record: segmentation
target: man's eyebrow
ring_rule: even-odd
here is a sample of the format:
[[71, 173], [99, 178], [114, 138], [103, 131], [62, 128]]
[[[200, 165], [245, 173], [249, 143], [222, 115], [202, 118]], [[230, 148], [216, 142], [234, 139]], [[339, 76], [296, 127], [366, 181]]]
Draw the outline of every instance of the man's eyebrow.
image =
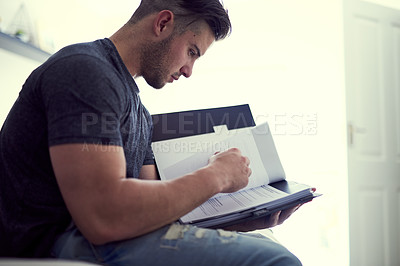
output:
[[200, 49], [199, 48], [195, 43], [194, 46], [195, 50], [196, 49], [198, 57], [202, 56], [201, 55]]

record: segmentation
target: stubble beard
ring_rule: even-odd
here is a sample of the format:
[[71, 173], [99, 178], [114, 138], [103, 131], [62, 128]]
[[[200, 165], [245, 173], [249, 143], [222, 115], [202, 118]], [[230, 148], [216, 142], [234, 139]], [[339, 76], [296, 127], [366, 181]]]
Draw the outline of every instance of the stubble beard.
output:
[[166, 39], [159, 42], [152, 43], [145, 46], [141, 51], [141, 63], [142, 75], [143, 77], [149, 85], [156, 89], [160, 89], [166, 85], [167, 79], [170, 74], [167, 67], [169, 63], [168, 57], [170, 50], [170, 46], [173, 36], [171, 36]]

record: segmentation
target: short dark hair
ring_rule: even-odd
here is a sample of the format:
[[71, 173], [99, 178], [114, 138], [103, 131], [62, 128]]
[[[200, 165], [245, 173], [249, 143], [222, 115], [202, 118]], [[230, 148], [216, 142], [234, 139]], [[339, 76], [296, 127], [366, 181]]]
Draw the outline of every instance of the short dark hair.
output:
[[128, 23], [134, 24], [150, 14], [157, 13], [163, 10], [170, 10], [175, 16], [176, 29], [178, 33], [182, 33], [191, 27], [195, 27], [198, 22], [204, 21], [207, 23], [214, 34], [216, 41], [223, 39], [231, 33], [231, 23], [227, 12], [219, 0], [142, 0], [138, 8], [130, 19]]

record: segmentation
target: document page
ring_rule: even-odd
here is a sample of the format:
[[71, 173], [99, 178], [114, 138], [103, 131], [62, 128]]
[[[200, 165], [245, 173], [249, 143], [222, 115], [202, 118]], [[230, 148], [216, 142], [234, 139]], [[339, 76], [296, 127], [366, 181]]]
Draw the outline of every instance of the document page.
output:
[[181, 222], [187, 223], [230, 213], [242, 211], [263, 204], [267, 203], [280, 198], [284, 197], [288, 194], [272, 187], [268, 185], [264, 185], [262, 186], [248, 189], [224, 195], [219, 197], [215, 197], [210, 199], [186, 215], [181, 218]]
[[285, 173], [279, 158], [272, 136], [269, 127], [267, 123], [263, 123], [251, 129], [254, 140], [258, 149], [259, 154], [263, 164], [268, 173], [269, 181], [271, 183], [277, 182], [285, 179]]
[[250, 159], [250, 167], [253, 171], [247, 188], [257, 187], [269, 183], [268, 175], [261, 159], [252, 133], [249, 128], [242, 128], [244, 129], [226, 130], [219, 129], [214, 133], [193, 136], [157, 142], [152, 144], [160, 176], [162, 180], [169, 180], [179, 177], [197, 170], [207, 165], [210, 157], [216, 152], [220, 152], [235, 147], [239, 149], [242, 153]]

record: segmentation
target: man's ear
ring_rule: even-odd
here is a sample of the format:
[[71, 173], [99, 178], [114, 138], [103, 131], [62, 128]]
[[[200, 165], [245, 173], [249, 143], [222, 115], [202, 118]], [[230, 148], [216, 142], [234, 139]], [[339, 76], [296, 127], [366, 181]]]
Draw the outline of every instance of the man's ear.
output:
[[172, 33], [174, 25], [174, 15], [171, 11], [167, 10], [163, 10], [158, 13], [154, 20], [153, 26], [153, 30], [157, 37], [162, 35], [167, 36], [171, 33]]

